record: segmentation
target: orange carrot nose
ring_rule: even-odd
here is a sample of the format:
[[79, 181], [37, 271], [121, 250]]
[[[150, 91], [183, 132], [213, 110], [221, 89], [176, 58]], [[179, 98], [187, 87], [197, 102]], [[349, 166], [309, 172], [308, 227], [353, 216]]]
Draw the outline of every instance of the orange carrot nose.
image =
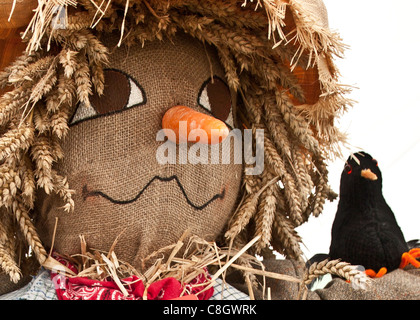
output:
[[217, 144], [223, 141], [229, 134], [229, 130], [224, 122], [213, 117], [197, 111], [185, 106], [174, 106], [165, 113], [162, 120], [162, 127], [169, 139], [176, 143], [195, 142], [210, 144]]

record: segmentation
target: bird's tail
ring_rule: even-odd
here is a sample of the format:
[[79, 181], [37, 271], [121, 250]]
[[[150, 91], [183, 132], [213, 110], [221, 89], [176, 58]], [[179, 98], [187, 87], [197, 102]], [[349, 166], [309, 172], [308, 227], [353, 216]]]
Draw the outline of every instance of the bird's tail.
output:
[[408, 248], [410, 250], [416, 248], [420, 248], [420, 239], [414, 239], [416, 240], [411, 240], [407, 242]]

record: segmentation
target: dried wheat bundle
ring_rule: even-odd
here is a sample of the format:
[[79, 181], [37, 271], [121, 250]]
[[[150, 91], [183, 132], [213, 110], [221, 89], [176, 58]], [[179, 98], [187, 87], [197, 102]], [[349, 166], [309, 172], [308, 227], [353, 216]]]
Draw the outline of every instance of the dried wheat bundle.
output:
[[[294, 228], [307, 221], [310, 215], [319, 215], [326, 200], [335, 196], [328, 184], [328, 172], [324, 161], [338, 152], [343, 138], [334, 125], [334, 118], [352, 103], [345, 96], [349, 88], [338, 84], [333, 56], [341, 56], [345, 47], [338, 35], [320, 23], [303, 0], [252, 1], [144, 0], [81, 0], [75, 1], [65, 0], [41, 1], [25, 34], [29, 49], [0, 74], [0, 87], [11, 89], [0, 98], [0, 170], [9, 174], [2, 177], [0, 205], [18, 222], [19, 231], [30, 245], [34, 246], [39, 262], [44, 262], [47, 256], [31, 223], [35, 188], [42, 188], [48, 193], [58, 193], [65, 202], [64, 209], [70, 212], [74, 205], [67, 180], [54, 170], [54, 164], [63, 157], [60, 143], [68, 131], [68, 120], [79, 100], [89, 105], [89, 96], [94, 92], [102, 93], [104, 89], [104, 69], [107, 65], [108, 50], [101, 42], [101, 36], [114, 31], [121, 33], [120, 45], [169, 38], [177, 32], [184, 32], [216, 48], [225, 71], [229, 86], [240, 94], [236, 117], [243, 127], [264, 130], [264, 137], [256, 136], [256, 145], [264, 145], [264, 172], [259, 176], [245, 176], [242, 199], [227, 228], [226, 237], [237, 247], [258, 237], [256, 248], [259, 253], [269, 246], [291, 258], [300, 259], [300, 238]], [[316, 77], [317, 100], [310, 100], [297, 70], [310, 70]], [[65, 8], [65, 26], [57, 26], [57, 8]], [[9, 246], [4, 246], [9, 258], [15, 256]]]

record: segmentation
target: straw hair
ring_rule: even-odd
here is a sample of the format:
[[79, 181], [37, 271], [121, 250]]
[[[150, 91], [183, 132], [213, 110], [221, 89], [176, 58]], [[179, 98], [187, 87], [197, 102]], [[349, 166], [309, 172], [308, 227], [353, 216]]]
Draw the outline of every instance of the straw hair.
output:
[[[116, 30], [120, 32], [120, 46], [141, 42], [169, 39], [177, 33], [185, 33], [216, 48], [230, 88], [238, 94], [238, 104], [235, 117], [240, 128], [263, 129], [265, 134], [259, 142], [264, 144], [264, 172], [258, 176], [244, 176], [242, 198], [230, 220], [223, 238], [237, 248], [253, 239], [259, 239], [251, 249], [263, 255], [268, 246], [290, 258], [301, 259], [300, 238], [295, 229], [312, 215], [317, 216], [321, 213], [325, 201], [336, 196], [329, 187], [326, 160], [339, 154], [343, 136], [334, 125], [334, 119], [352, 103], [345, 96], [349, 89], [337, 83], [337, 74], [333, 61], [334, 56], [341, 56], [345, 47], [339, 36], [320, 23], [302, 0], [276, 1], [261, 0], [255, 1], [142, 0], [76, 1], [56, 0], [41, 1], [25, 34], [29, 50], [0, 73], [0, 87], [9, 90], [0, 99], [0, 171], [8, 173], [0, 177], [0, 207], [5, 209], [8, 222], [13, 216], [19, 227], [11, 230], [9, 224], [1, 224], [0, 239], [10, 238], [10, 234], [21, 233], [41, 264], [48, 257], [32, 224], [35, 188], [42, 188], [48, 194], [56, 193], [65, 201], [64, 210], [71, 212], [73, 208], [72, 191], [65, 178], [54, 171], [54, 164], [63, 157], [60, 144], [68, 132], [68, 121], [77, 102], [88, 104], [91, 93], [104, 91], [104, 69], [107, 65], [109, 51], [101, 42], [101, 37]], [[308, 104], [297, 71], [310, 69], [318, 76], [315, 86], [320, 93], [316, 102]], [[15, 261], [17, 247], [5, 242], [1, 244], [0, 266], [14, 279], [19, 277], [18, 270], [8, 261]], [[53, 28], [52, 8], [56, 3], [67, 7], [66, 28]]]

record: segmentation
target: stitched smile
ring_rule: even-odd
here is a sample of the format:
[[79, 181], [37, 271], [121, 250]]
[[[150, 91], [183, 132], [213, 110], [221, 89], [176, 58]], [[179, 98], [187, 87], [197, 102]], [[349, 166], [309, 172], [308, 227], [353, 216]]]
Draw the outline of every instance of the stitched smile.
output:
[[82, 191], [83, 199], [85, 200], [89, 197], [94, 197], [98, 196], [102, 197], [115, 204], [121, 204], [119, 205], [129, 204], [137, 201], [147, 188], [156, 180], [163, 182], [169, 182], [175, 180], [177, 184], [185, 198], [188, 204], [192, 207], [198, 210], [202, 210], [214, 201], [218, 199], [223, 199], [225, 195], [225, 188], [223, 188], [222, 192], [214, 195], [211, 199], [201, 205], [195, 204], [190, 200], [183, 186], [176, 175], [172, 175], [174, 176], [166, 177], [154, 176], [143, 188], [134, 198], [126, 200], [119, 200], [113, 198], [101, 191], [96, 190], [94, 191], [89, 191], [86, 184], [84, 185]]

